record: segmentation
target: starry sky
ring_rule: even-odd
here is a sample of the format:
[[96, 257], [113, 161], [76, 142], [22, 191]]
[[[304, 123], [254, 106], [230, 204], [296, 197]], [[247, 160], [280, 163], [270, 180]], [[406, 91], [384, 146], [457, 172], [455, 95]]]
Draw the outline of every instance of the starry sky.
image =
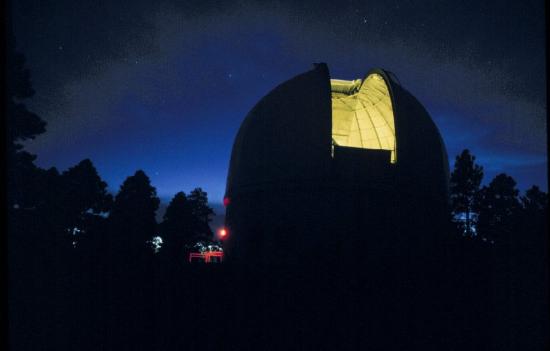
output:
[[279, 83], [312, 68], [313, 62], [327, 62], [332, 78], [349, 79], [361, 78], [370, 68], [379, 67], [392, 71], [404, 86], [424, 104], [442, 133], [452, 166], [455, 157], [463, 148], [469, 148], [485, 168], [485, 183], [502, 171], [515, 178], [521, 191], [535, 183], [547, 190], [546, 86], [544, 1], [392, 1], [277, 1], [265, 4], [248, 1], [207, 1], [12, 0], [13, 24], [19, 50], [26, 55], [36, 93], [27, 105], [48, 122], [47, 132], [28, 144], [26, 149], [38, 155], [37, 164], [63, 170], [89, 157], [114, 193], [126, 177], [141, 168], [149, 175], [161, 198], [166, 201], [178, 191], [188, 191], [198, 186], [208, 191], [211, 202], [220, 203], [223, 195], [232, 143], [243, 118], [257, 101]]

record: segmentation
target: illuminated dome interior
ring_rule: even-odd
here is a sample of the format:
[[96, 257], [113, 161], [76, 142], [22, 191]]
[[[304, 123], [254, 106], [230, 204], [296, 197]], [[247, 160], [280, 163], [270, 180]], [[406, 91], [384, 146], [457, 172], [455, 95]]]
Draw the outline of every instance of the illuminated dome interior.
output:
[[374, 73], [367, 76], [363, 81], [359, 79], [351, 81], [331, 79], [332, 117], [332, 142], [339, 146], [372, 149], [391, 150], [391, 163], [396, 163], [396, 141], [393, 109], [388, 87], [381, 75]]

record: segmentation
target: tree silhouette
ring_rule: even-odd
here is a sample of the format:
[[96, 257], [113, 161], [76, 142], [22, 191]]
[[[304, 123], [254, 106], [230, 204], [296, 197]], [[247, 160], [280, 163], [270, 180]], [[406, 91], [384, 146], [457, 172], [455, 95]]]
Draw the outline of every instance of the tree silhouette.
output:
[[190, 204], [191, 212], [193, 219], [191, 226], [191, 232], [194, 239], [199, 240], [212, 240], [213, 233], [209, 225], [211, 221], [211, 217], [215, 214], [212, 208], [208, 206], [208, 200], [207, 193], [205, 192], [199, 187], [192, 190], [188, 197], [188, 200]]
[[477, 230], [481, 236], [494, 241], [505, 239], [509, 239], [509, 235], [516, 229], [519, 212], [521, 208], [518, 196], [519, 191], [516, 188], [516, 183], [512, 177], [503, 173], [496, 176], [489, 185], [482, 188], [479, 193], [479, 197], [477, 201], [478, 221]]
[[34, 94], [30, 78], [30, 72], [25, 66], [25, 57], [20, 53], [16, 51], [15, 37], [10, 33], [7, 38], [6, 69], [7, 77], [6, 104], [5, 124], [7, 128], [6, 135], [6, 145], [8, 169], [7, 176], [8, 184], [7, 188], [8, 202], [9, 207], [29, 208], [36, 204], [34, 193], [37, 185], [37, 168], [34, 164], [35, 156], [23, 150], [22, 141], [33, 139], [38, 135], [44, 133], [46, 124], [40, 117], [28, 110], [22, 101], [31, 98]]
[[213, 234], [209, 224], [214, 211], [209, 207], [207, 193], [200, 188], [195, 188], [188, 196], [183, 192], [178, 192], [173, 198], [168, 206], [160, 227], [162, 236], [164, 240], [161, 254], [170, 265], [176, 264], [185, 260], [183, 254], [190, 250], [199, 241], [208, 242], [212, 240]]
[[[545, 236], [547, 236], [547, 230], [548, 224], [547, 220], [548, 214], [548, 194], [540, 190], [538, 186], [533, 185], [531, 188], [526, 191], [525, 195], [520, 198], [522, 209], [521, 227], [527, 246], [532, 245], [532, 252], [546, 246], [545, 240]], [[533, 258], [534, 254], [530, 256]]]
[[111, 247], [119, 254], [133, 254], [144, 253], [147, 246], [147, 242], [156, 234], [157, 226], [155, 214], [159, 206], [160, 201], [156, 194], [156, 189], [151, 185], [150, 180], [142, 170], [138, 170], [134, 175], [127, 178], [122, 184], [118, 193], [115, 198], [109, 218], [111, 229], [110, 237], [111, 241]]
[[64, 216], [64, 229], [71, 236], [78, 235], [71, 240], [78, 240], [81, 236], [91, 234], [87, 232], [95, 226], [97, 221], [102, 221], [98, 217], [103, 213], [108, 212], [112, 205], [113, 198], [107, 191], [107, 183], [101, 179], [92, 163], [89, 159], [85, 159], [75, 166], [62, 173], [61, 177], [62, 189], [60, 189], [61, 198]]
[[9, 35], [7, 43], [7, 91], [8, 103], [7, 124], [8, 128], [7, 139], [9, 151], [19, 150], [23, 147], [19, 142], [29, 139], [33, 139], [38, 135], [44, 133], [46, 124], [39, 116], [29, 111], [21, 101], [32, 97], [35, 92], [32, 87], [30, 76], [30, 72], [25, 66], [25, 56], [16, 51], [16, 45], [14, 35]]
[[475, 205], [476, 196], [479, 191], [480, 186], [483, 176], [483, 168], [475, 163], [475, 156], [471, 155], [468, 149], [464, 149], [461, 154], [456, 157], [454, 168], [450, 178], [450, 196], [452, 212], [454, 218], [465, 216], [465, 223], [462, 229], [463, 233], [470, 236], [473, 235], [472, 224], [472, 216]]
[[194, 220], [190, 203], [187, 198], [184, 192], [178, 192], [170, 202], [165, 212], [161, 226], [161, 233], [163, 240], [162, 254], [168, 258], [173, 262], [184, 259], [183, 254], [185, 245], [191, 244], [193, 239], [192, 226]]
[[532, 214], [537, 214], [545, 211], [548, 207], [548, 194], [540, 190], [538, 186], [534, 185], [529, 189], [527, 190], [525, 196], [521, 196], [521, 202], [524, 209], [527, 213]]

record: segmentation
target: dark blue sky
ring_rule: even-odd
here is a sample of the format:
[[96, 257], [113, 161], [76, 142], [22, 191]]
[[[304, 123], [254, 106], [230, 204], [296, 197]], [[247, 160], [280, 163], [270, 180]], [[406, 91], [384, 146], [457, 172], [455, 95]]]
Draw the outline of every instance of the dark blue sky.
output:
[[175, 2], [50, 1], [22, 0], [13, 2], [14, 24], [19, 49], [26, 55], [37, 93], [28, 106], [48, 122], [48, 132], [27, 145], [28, 149], [38, 155], [38, 165], [63, 170], [84, 158], [90, 158], [114, 192], [125, 178], [141, 168], [148, 174], [161, 197], [168, 198], [178, 191], [201, 186], [209, 193], [212, 202], [221, 202], [232, 143], [239, 126], [248, 110], [274, 86], [312, 67], [312, 62], [327, 62], [333, 78], [349, 79], [360, 78], [372, 67], [382, 67], [395, 73], [403, 85], [425, 105], [442, 133], [452, 166], [455, 155], [469, 147], [486, 170], [486, 182], [500, 172], [505, 172], [516, 178], [522, 191], [534, 183], [547, 190], [545, 46], [544, 1], [439, 2], [397, 1], [367, 2], [344, 1], [337, 3], [279, 1], [263, 7], [248, 1], [219, 4], [207, 1]]

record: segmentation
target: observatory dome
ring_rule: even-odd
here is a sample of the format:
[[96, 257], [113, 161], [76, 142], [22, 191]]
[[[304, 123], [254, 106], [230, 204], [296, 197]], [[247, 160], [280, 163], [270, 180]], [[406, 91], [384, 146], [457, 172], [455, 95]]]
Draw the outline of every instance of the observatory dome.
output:
[[447, 201], [448, 167], [447, 155], [441, 135], [425, 108], [403, 87], [392, 73], [381, 69], [372, 69], [359, 79], [351, 80], [331, 79], [327, 64], [316, 64], [314, 68], [279, 85], [260, 100], [245, 117], [234, 142], [229, 168], [225, 195], [229, 204], [226, 210], [226, 224], [229, 228], [228, 249], [229, 256], [244, 258], [258, 252], [269, 261], [290, 259], [298, 251], [307, 251], [306, 247], [326, 248], [335, 244], [331, 237], [336, 235], [344, 241], [352, 242], [351, 238], [370, 238], [389, 233], [400, 238], [399, 232], [405, 224], [417, 232], [423, 227], [413, 217], [429, 213], [433, 219], [446, 217]]

